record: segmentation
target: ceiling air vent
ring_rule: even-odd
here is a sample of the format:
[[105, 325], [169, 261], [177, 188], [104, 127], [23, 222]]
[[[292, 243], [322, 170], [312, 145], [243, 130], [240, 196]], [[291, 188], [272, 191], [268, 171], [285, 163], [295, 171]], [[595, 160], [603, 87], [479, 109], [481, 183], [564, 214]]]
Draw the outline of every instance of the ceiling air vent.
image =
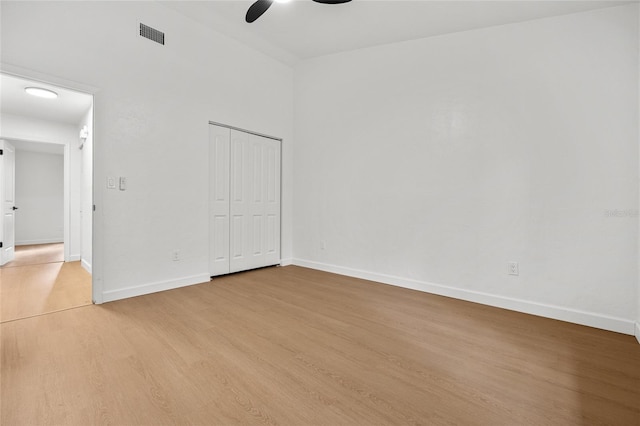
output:
[[163, 45], [166, 43], [164, 41], [165, 35], [164, 33], [146, 25], [140, 23], [140, 36], [142, 36]]

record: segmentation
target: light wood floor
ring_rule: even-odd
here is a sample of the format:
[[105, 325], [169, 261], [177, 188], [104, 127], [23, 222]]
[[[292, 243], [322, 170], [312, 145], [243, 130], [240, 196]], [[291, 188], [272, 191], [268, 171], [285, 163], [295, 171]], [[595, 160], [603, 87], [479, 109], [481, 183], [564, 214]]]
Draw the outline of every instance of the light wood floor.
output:
[[22, 246], [17, 247], [15, 260], [0, 268], [0, 322], [4, 322], [91, 304], [91, 276], [81, 267], [80, 262], [64, 262], [63, 244], [44, 244], [46, 245]]
[[45, 244], [16, 246], [15, 249], [15, 259], [12, 261], [5, 264], [2, 268], [4, 268], [40, 264], [58, 262], [64, 262], [64, 243], [53, 243], [51, 244]]
[[262, 424], [279, 425], [407, 425], [640, 425], [640, 347], [633, 337], [292, 266], [266, 269], [218, 278], [209, 283], [101, 305], [93, 305], [1, 324], [1, 425], [78, 425], [101, 424], [128, 425], [194, 424], [201, 425]]

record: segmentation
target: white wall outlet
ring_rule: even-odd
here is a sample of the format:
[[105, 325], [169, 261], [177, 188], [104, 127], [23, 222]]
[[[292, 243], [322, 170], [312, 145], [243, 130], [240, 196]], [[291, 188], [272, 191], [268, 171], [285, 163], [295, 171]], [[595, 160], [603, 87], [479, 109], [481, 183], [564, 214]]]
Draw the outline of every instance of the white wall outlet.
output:
[[180, 259], [180, 251], [176, 249], [171, 252], [171, 257], [173, 261], [179, 261]]
[[518, 262], [508, 262], [507, 268], [509, 276], [510, 275], [515, 275], [515, 276], [519, 275], [519, 267]]
[[107, 189], [115, 189], [116, 187], [116, 181], [115, 177], [110, 176], [108, 177], [107, 178]]

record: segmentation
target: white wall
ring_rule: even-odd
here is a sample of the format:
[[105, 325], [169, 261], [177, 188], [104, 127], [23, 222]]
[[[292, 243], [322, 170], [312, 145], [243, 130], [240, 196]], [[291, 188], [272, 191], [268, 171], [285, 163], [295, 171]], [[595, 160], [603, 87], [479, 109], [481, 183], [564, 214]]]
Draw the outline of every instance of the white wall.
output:
[[93, 110], [92, 106], [86, 113], [78, 126], [78, 134], [85, 125], [88, 130], [88, 136], [81, 151], [81, 236], [81, 264], [90, 274], [92, 269], [92, 224], [93, 214], [92, 210], [93, 202]]
[[[637, 306], [636, 315], [635, 334], [636, 338], [640, 343], [640, 257], [638, 260], [638, 270], [639, 272], [637, 288]], [[640, 84], [639, 82], [638, 101], [640, 104]], [[638, 68], [638, 79], [640, 83], [640, 65]], [[640, 30], [638, 33], [638, 43], [640, 47], [640, 45]], [[640, 22], [640, 8], [638, 8], [638, 19]], [[640, 106], [639, 108], [639, 118], [638, 116], [639, 128], [640, 126]], [[639, 47], [638, 54], [639, 60], [640, 62], [640, 49]], [[640, 146], [640, 133], [638, 139], [638, 143]], [[640, 169], [639, 171], [639, 179], [640, 177]], [[639, 241], [640, 244], [640, 238]]]
[[16, 196], [16, 204], [19, 208], [16, 215], [15, 226], [15, 237], [16, 245], [38, 244], [63, 242], [64, 234], [64, 156], [60, 154], [55, 154], [17, 150], [15, 158], [16, 162], [15, 190]]
[[[633, 334], [638, 276], [638, 24], [637, 4], [387, 45], [309, 60], [296, 67], [295, 108], [294, 263], [582, 323]], [[507, 276], [507, 261], [519, 261], [520, 276]]]
[[64, 145], [68, 144], [71, 140], [76, 141], [78, 137], [75, 126], [69, 124], [56, 122], [11, 114], [1, 113], [1, 119], [2, 125], [0, 132], [3, 138], [25, 140], [46, 143], [52, 143]]
[[44, 143], [52, 143], [66, 146], [68, 164], [65, 164], [65, 183], [66, 198], [69, 202], [69, 207], [66, 211], [64, 221], [66, 225], [68, 234], [65, 250], [67, 260], [74, 261], [80, 260], [80, 150], [77, 149], [78, 131], [74, 125], [3, 113], [0, 117], [1, 126], [0, 131], [0, 137], [11, 139], [23, 140]]
[[[196, 282], [207, 275], [207, 120], [214, 120], [283, 138], [283, 258], [292, 258], [292, 208], [295, 214], [295, 255], [298, 263], [349, 273], [628, 332], [637, 309], [633, 296], [637, 291], [637, 217], [604, 214], [638, 208], [637, 9], [630, 6], [479, 30], [309, 60], [296, 70], [296, 185], [292, 187], [293, 70], [152, 2], [2, 2], [2, 67], [95, 88], [95, 237], [93, 270], [98, 302]], [[167, 46], [160, 46], [137, 35], [139, 21], [166, 32]], [[106, 176], [128, 176], [128, 191], [105, 190]], [[520, 277], [506, 276], [506, 261], [520, 261]], [[171, 262], [170, 251], [179, 248], [184, 260]]]
[[[110, 300], [202, 281], [208, 277], [208, 178], [208, 121], [212, 120], [283, 138], [283, 257], [291, 258], [293, 83], [292, 69], [245, 46], [191, 21], [155, 2], [2, 2], [2, 66], [55, 77], [59, 79], [97, 88], [94, 100], [94, 154], [95, 200], [93, 261], [94, 297], [97, 301]], [[166, 45], [162, 46], [137, 35], [140, 21], [166, 33]], [[124, 176], [128, 178], [128, 190], [106, 190], [106, 176]], [[173, 249], [181, 250], [182, 260], [174, 263], [170, 255]]]

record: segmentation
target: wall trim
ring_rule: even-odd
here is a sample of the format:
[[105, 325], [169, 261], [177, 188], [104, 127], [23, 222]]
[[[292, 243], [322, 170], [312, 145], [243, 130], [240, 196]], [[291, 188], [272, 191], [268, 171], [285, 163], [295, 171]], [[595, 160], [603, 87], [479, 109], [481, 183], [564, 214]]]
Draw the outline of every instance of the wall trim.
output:
[[[634, 322], [621, 318], [568, 308], [560, 306], [551, 305], [458, 288], [451, 286], [420, 281], [366, 271], [312, 261], [293, 258], [293, 264], [299, 266], [382, 283], [395, 286], [454, 298], [500, 308], [597, 328], [632, 335], [634, 335]], [[639, 331], [636, 323], [635, 332], [637, 338]]]
[[81, 266], [90, 274], [92, 274], [92, 268], [91, 264], [86, 261], [87, 260], [83, 259], [81, 261]]
[[640, 342], [640, 322], [636, 322], [635, 325], [635, 336], [639, 344]]
[[285, 259], [281, 259], [280, 264], [280, 266], [289, 266], [294, 264], [294, 260], [291, 258], [287, 258]]
[[69, 262], [81, 261], [81, 256], [78, 254], [74, 254], [76, 255], [70, 255], [68, 260], [65, 261]]
[[211, 280], [209, 273], [202, 273], [204, 274], [195, 275], [172, 280], [154, 282], [146, 284], [108, 291], [104, 291], [102, 294], [102, 299], [100, 303], [107, 302], [139, 296], [178, 288], [208, 282]]
[[45, 239], [27, 240], [15, 241], [15, 246], [30, 245], [48, 244], [57, 243], [64, 243], [64, 240], [61, 238], [54, 238], [52, 239]]

